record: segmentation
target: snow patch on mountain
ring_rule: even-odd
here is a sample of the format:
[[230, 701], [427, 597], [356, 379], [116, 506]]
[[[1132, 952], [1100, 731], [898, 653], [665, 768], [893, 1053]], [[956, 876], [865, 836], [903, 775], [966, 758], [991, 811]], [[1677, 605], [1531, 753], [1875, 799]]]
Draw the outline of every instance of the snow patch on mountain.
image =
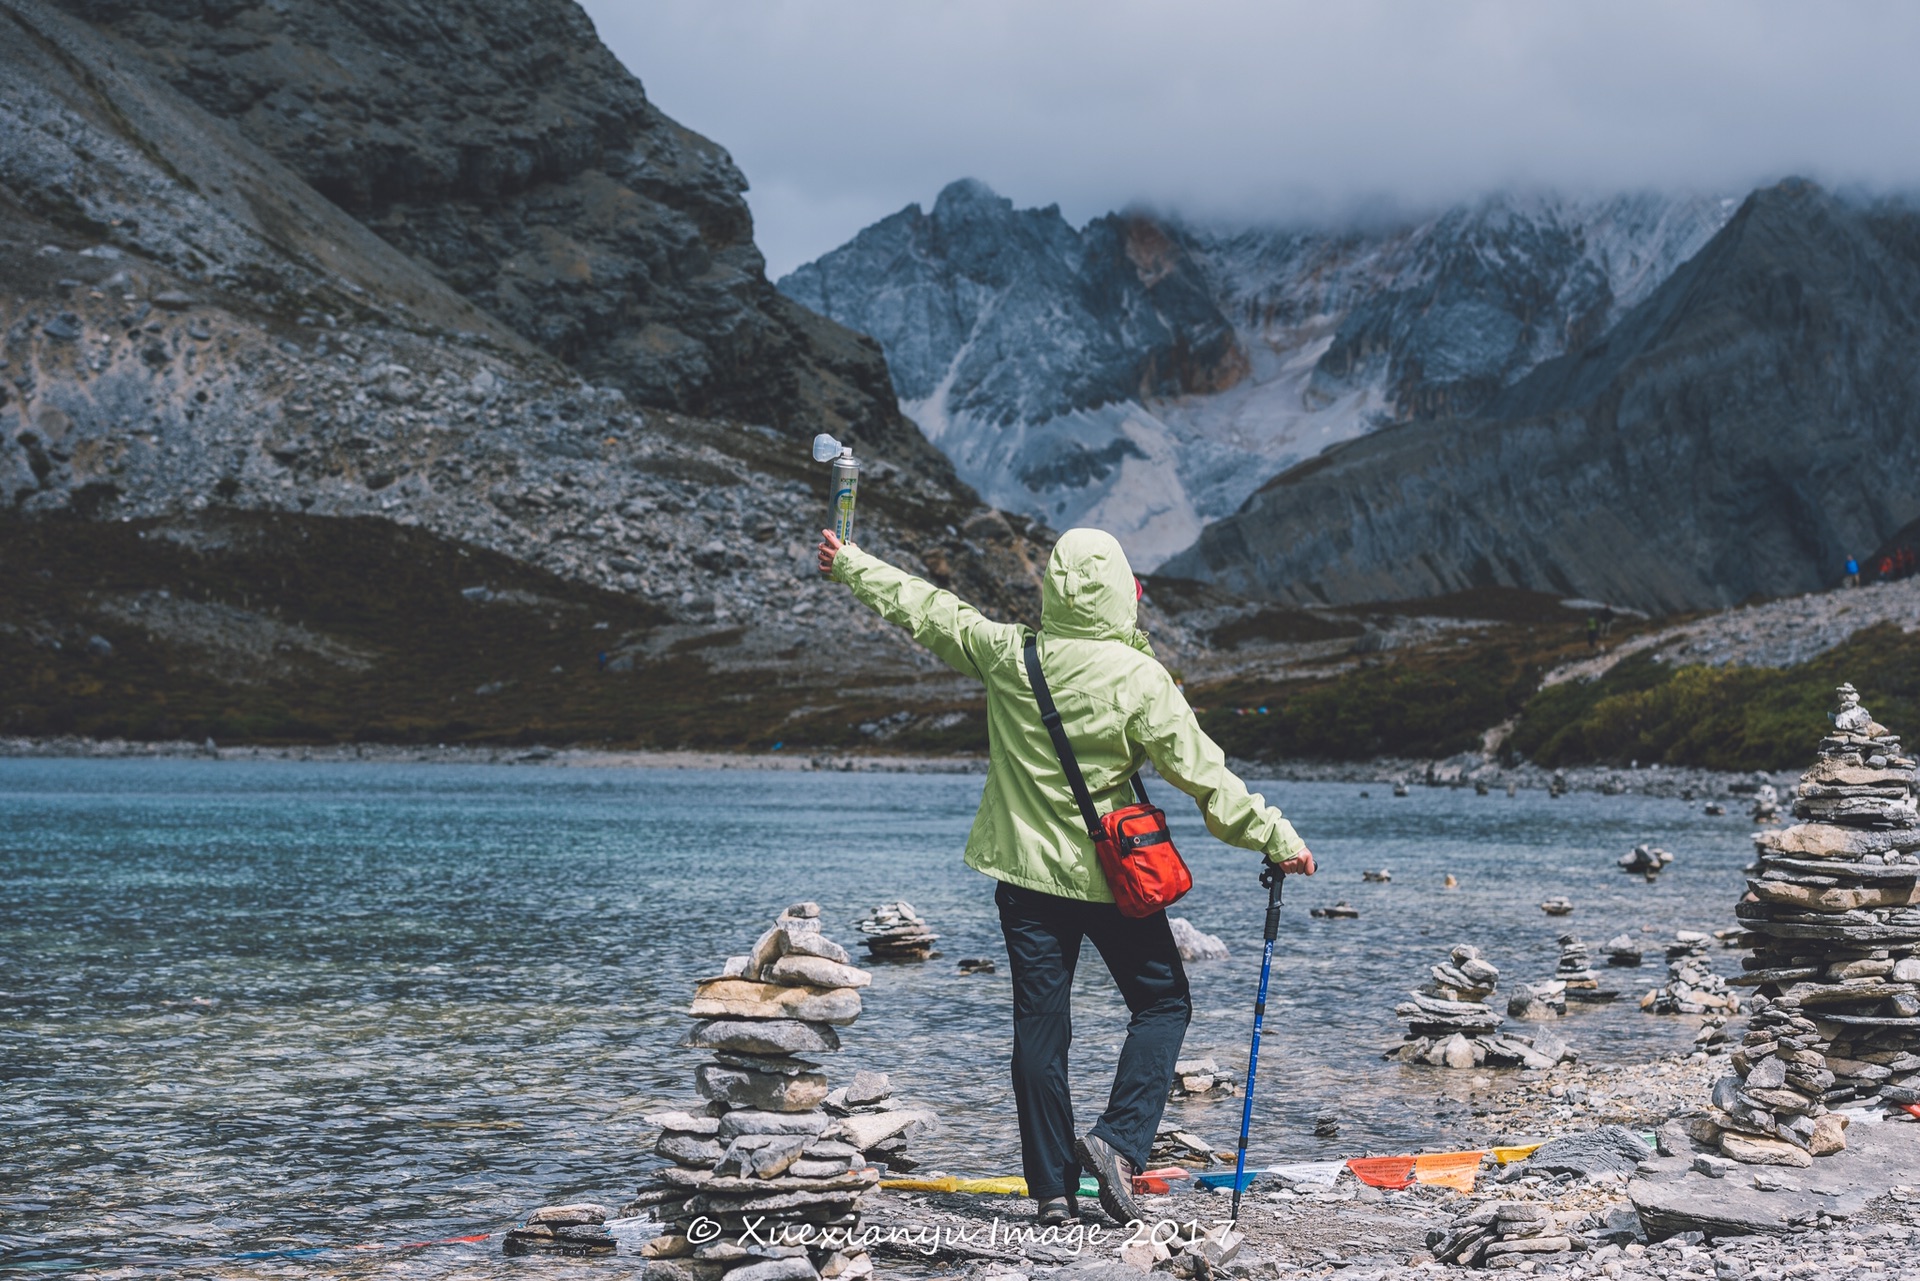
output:
[[1134, 212], [1099, 217], [1077, 231], [1054, 208], [1018, 210], [981, 183], [963, 180], [944, 189], [930, 214], [910, 205], [778, 283], [790, 297], [876, 339], [886, 353], [902, 408], [988, 501], [1062, 528], [1089, 523], [1112, 531], [1144, 570], [1188, 546], [1205, 524], [1234, 512], [1266, 479], [1330, 446], [1391, 422], [1471, 413], [1540, 362], [1598, 335], [1703, 245], [1733, 212], [1733, 201], [1641, 195], [1581, 201], [1545, 196], [1501, 196], [1403, 225], [1340, 229], [1196, 225]]

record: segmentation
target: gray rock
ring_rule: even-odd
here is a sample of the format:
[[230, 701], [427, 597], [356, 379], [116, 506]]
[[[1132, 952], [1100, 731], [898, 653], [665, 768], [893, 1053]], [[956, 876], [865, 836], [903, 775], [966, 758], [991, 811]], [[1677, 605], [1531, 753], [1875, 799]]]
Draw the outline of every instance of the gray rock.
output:
[[1744, 1083], [1748, 1089], [1776, 1089], [1785, 1085], [1787, 1078], [1787, 1064], [1776, 1056], [1770, 1056], [1760, 1060], [1751, 1067]]
[[1639, 1165], [1653, 1158], [1655, 1154], [1633, 1131], [1618, 1125], [1607, 1125], [1591, 1131], [1549, 1140], [1527, 1158], [1527, 1170], [1540, 1173], [1570, 1173], [1589, 1179], [1612, 1175], [1632, 1175]]
[[701, 1136], [711, 1136], [719, 1132], [721, 1118], [703, 1113], [697, 1114], [684, 1111], [647, 1114], [641, 1118], [645, 1123], [666, 1130]]
[[785, 955], [776, 960], [764, 974], [769, 981], [780, 983], [803, 984], [831, 988], [864, 988], [872, 982], [870, 972], [819, 957], [804, 955]]
[[863, 1070], [857, 1073], [850, 1084], [845, 1088], [844, 1103], [850, 1107], [859, 1107], [877, 1103], [889, 1097], [891, 1092], [888, 1074]]
[[820, 1073], [801, 1073], [790, 1076], [765, 1074], [718, 1064], [704, 1064], [696, 1069], [696, 1088], [703, 1097], [738, 1107], [772, 1111], [805, 1112], [817, 1107], [826, 1097], [827, 1079]]
[[728, 1281], [817, 1281], [818, 1273], [804, 1254], [794, 1257], [767, 1260], [735, 1268], [727, 1273]]
[[1708, 1154], [1697, 1154], [1692, 1159], [1692, 1168], [1697, 1172], [1716, 1179], [1724, 1178], [1735, 1169], [1739, 1168], [1737, 1163], [1727, 1158]]
[[1169, 917], [1168, 922], [1177, 948], [1183, 961], [1219, 960], [1228, 959], [1229, 949], [1219, 937], [1202, 932], [1184, 917]]
[[936, 1128], [939, 1120], [932, 1112], [908, 1109], [884, 1112], [855, 1114], [839, 1119], [827, 1133], [827, 1137], [842, 1140], [863, 1152], [872, 1150], [891, 1138], [909, 1135]]
[[771, 1056], [728, 1051], [713, 1051], [713, 1057], [716, 1062], [727, 1066], [764, 1074], [792, 1076], [820, 1070], [821, 1063], [788, 1056]]
[[714, 1167], [724, 1157], [726, 1150], [722, 1143], [714, 1139], [667, 1131], [658, 1138], [653, 1149], [655, 1153], [678, 1164], [698, 1168]]
[[758, 1134], [743, 1134], [733, 1141], [716, 1167], [716, 1174], [730, 1174], [759, 1179], [771, 1179], [784, 1173], [799, 1159], [810, 1137], [806, 1135]]
[[818, 1111], [800, 1112], [766, 1111], [747, 1108], [736, 1108], [727, 1112], [718, 1122], [718, 1136], [723, 1142], [742, 1135], [789, 1135], [818, 1136], [824, 1133], [831, 1123], [830, 1118]]
[[702, 1021], [689, 1033], [686, 1044], [699, 1048], [770, 1055], [833, 1052], [839, 1049], [838, 1037], [831, 1025], [793, 1020], [716, 1020]]
[[611, 1215], [611, 1211], [604, 1205], [584, 1202], [545, 1207], [536, 1210], [526, 1217], [527, 1224], [544, 1224], [554, 1227], [588, 1224], [603, 1224]]

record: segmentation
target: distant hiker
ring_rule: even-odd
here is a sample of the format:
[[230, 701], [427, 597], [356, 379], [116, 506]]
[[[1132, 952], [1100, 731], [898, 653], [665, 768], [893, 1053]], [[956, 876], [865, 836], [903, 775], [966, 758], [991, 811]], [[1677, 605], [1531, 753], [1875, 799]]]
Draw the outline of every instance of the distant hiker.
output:
[[[823, 532], [818, 566], [956, 670], [985, 685], [990, 756], [982, 800], [964, 851], [966, 864], [999, 881], [995, 896], [1011, 966], [1014, 1017], [1012, 1071], [1024, 1173], [1043, 1226], [1077, 1220], [1076, 1193], [1083, 1168], [1097, 1178], [1101, 1205], [1121, 1224], [1144, 1218], [1133, 1196], [1131, 1176], [1146, 1168], [1191, 1013], [1188, 981], [1164, 911], [1130, 919], [1117, 909], [1041, 714], [1025, 663], [1028, 628], [990, 621], [964, 601]], [[1046, 566], [1036, 655], [1099, 813], [1130, 803], [1128, 779], [1150, 759], [1162, 777], [1196, 800], [1211, 834], [1231, 844], [1260, 852], [1290, 873], [1314, 874], [1314, 858], [1287, 820], [1232, 773], [1137, 626], [1138, 585], [1119, 542], [1103, 531], [1074, 528], [1060, 537]], [[1096, 947], [1132, 1013], [1105, 1111], [1089, 1132], [1076, 1141], [1068, 1074], [1071, 987], [1083, 940]]]
[[1884, 556], [1879, 563], [1879, 578], [1881, 582], [1892, 581], [1894, 564], [1892, 556]]
[[1845, 574], [1843, 580], [1843, 586], [1850, 587], [1859, 587], [1859, 564], [1856, 558], [1850, 555], [1845, 562]]
[[1590, 653], [1597, 649], [1600, 629], [1600, 624], [1597, 616], [1589, 615], [1586, 621], [1586, 639]]
[[1599, 613], [1600, 635], [1604, 638], [1609, 636], [1616, 617], [1615, 611], [1609, 605], [1602, 607]]
[[1896, 569], [1898, 576], [1903, 578], [1911, 576], [1915, 573], [1916, 565], [1916, 555], [1910, 547], [1902, 546], [1896, 553], [1897, 564]]

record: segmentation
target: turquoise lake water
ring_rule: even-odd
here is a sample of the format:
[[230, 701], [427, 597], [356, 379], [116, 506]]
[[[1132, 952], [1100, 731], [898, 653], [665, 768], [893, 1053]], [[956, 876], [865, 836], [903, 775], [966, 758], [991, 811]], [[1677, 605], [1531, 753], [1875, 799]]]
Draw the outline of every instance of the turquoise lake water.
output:
[[[914, 1141], [926, 1167], [974, 1176], [1019, 1170], [1006, 1061], [1010, 1001], [990, 884], [958, 859], [981, 785], [971, 776], [159, 761], [0, 761], [0, 1269], [14, 1275], [103, 1268], [102, 1274], [359, 1275], [398, 1266], [420, 1275], [505, 1275], [497, 1245], [218, 1263], [235, 1252], [431, 1239], [499, 1230], [532, 1206], [587, 1197], [619, 1205], [654, 1161], [642, 1113], [691, 1101], [696, 1051], [679, 1047], [690, 984], [745, 948], [780, 907], [803, 897], [822, 903], [830, 935], [853, 947], [852, 921], [880, 900], [907, 898], [941, 931], [940, 960], [881, 968], [829, 1074], [842, 1082], [863, 1066], [891, 1072], [897, 1096], [942, 1112], [944, 1131]], [[1726, 928], [1741, 887], [1749, 825], [1674, 800], [1418, 789], [1405, 800], [1360, 785], [1263, 783], [1322, 858], [1320, 877], [1290, 880], [1256, 1095], [1256, 1155], [1312, 1157], [1434, 1147], [1435, 1076], [1379, 1060], [1400, 1035], [1391, 1007], [1456, 940], [1479, 943], [1510, 984], [1547, 977], [1566, 929], [1597, 945], [1624, 929]], [[1197, 888], [1174, 912], [1228, 941], [1232, 959], [1190, 966], [1197, 1007], [1187, 1051], [1244, 1066], [1264, 907], [1254, 856], [1211, 842], [1190, 805], [1172, 815]], [[1553, 1024], [1588, 1061], [1629, 1061], [1686, 1046], [1693, 1022], [1644, 1015], [1627, 999]], [[1076, 1008], [1076, 1089], [1084, 1127], [1097, 1113], [1125, 1012], [1089, 949]], [[1647, 839], [1677, 852], [1679, 862], [1654, 886], [1622, 875], [1613, 859]], [[1179, 1105], [1183, 1121], [1230, 1146], [1240, 1115], [1237, 1101]], [[1656, 947], [1645, 968], [1607, 975], [1632, 995], [1665, 977]], [[1360, 921], [1313, 921], [1306, 910], [1342, 897], [1363, 911]], [[1313, 1115], [1331, 1105], [1342, 1113], [1339, 1139], [1313, 1139]], [[1553, 921], [1537, 907], [1551, 893], [1574, 899], [1576, 915]], [[955, 960], [996, 957], [999, 975], [960, 976]], [[1391, 868], [1390, 885], [1361, 884], [1361, 868]]]

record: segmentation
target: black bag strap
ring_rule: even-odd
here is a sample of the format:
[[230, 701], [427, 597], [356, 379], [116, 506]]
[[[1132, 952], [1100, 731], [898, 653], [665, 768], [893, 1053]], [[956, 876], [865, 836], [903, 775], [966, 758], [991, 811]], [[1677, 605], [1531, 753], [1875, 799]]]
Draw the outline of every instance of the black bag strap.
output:
[[[1027, 674], [1041, 714], [1090, 837], [1097, 842], [1105, 837], [1103, 828], [1042, 670], [1037, 650], [1037, 634], [1028, 631], [1024, 646], [1024, 660]], [[1136, 772], [1130, 780], [1141, 803], [1149, 803], [1140, 775]]]

